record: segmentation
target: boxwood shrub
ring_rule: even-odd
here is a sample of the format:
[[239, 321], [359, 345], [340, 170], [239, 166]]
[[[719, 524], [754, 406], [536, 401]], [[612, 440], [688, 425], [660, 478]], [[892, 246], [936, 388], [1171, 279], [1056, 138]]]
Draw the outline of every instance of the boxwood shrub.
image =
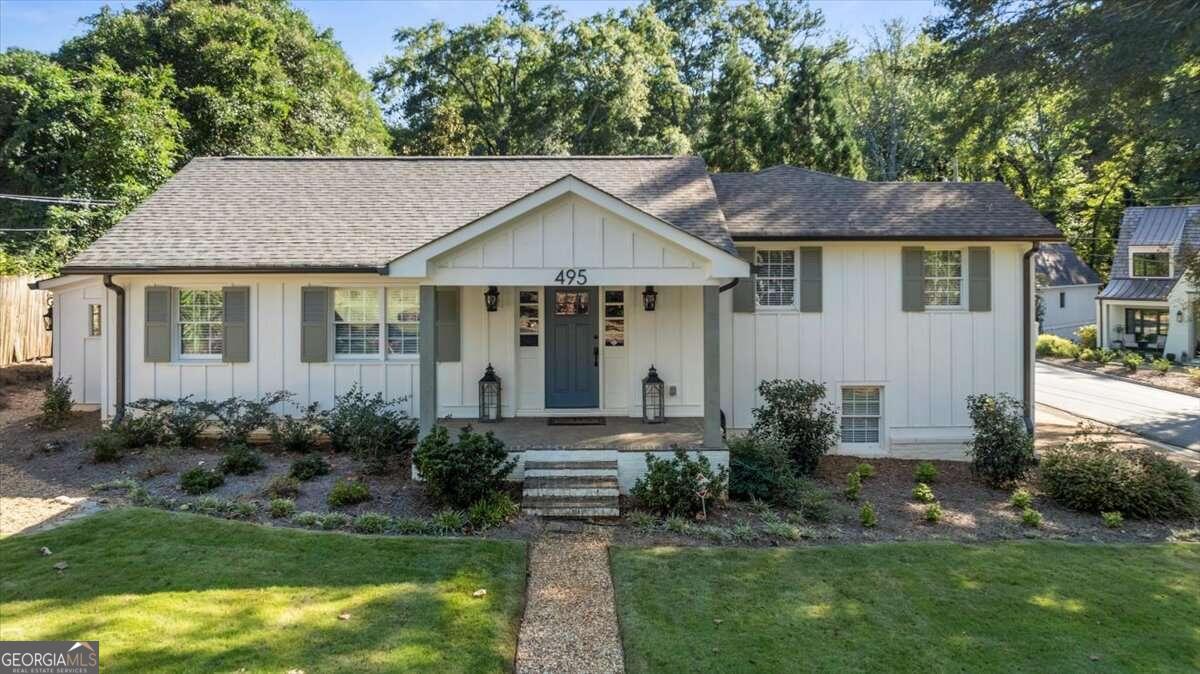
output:
[[483, 434], [473, 432], [470, 427], [463, 427], [455, 441], [444, 426], [437, 425], [418, 445], [413, 456], [413, 462], [426, 484], [427, 494], [437, 503], [460, 509], [466, 509], [481, 500], [501, 491], [509, 474], [515, 468], [516, 460], [509, 458], [503, 443], [490, 432]]
[[180, 478], [180, 489], [190, 495], [197, 495], [206, 493], [222, 485], [224, 481], [223, 473], [201, 467], [195, 467], [183, 473]]
[[687, 451], [677, 447], [671, 459], [656, 458], [651, 452], [646, 454], [647, 472], [635, 482], [631, 493], [645, 509], [664, 516], [692, 516], [712, 508], [714, 504], [725, 496], [728, 482], [728, 470], [723, 467], [715, 472], [707, 458], [697, 451], [695, 459], [688, 456]]

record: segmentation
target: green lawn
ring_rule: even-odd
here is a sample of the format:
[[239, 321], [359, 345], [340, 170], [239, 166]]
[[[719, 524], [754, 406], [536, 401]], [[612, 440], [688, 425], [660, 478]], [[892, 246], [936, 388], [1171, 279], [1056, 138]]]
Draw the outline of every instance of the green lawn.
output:
[[630, 671], [824, 671], [955, 672], [1200, 671], [1200, 544], [1109, 546], [1041, 542], [973, 545], [930, 543], [757, 550], [741, 549], [613, 548], [612, 565], [627, 664]]
[[[504, 541], [377, 538], [270, 528], [197, 516], [126, 508], [92, 516], [39, 535], [10, 537], [0, 542], [0, 640], [55, 639], [99, 639], [104, 672], [191, 671], [369, 671], [494, 671], [511, 669], [523, 599], [526, 562], [524, 544]], [[51, 567], [62, 560], [70, 565], [62, 574]], [[43, 545], [54, 551], [49, 558], [38, 554]], [[484, 598], [471, 596], [478, 587], [488, 590]]]

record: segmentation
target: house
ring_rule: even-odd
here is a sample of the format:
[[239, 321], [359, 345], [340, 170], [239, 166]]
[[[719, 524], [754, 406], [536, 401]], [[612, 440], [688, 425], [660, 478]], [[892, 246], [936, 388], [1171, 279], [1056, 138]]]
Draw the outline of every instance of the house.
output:
[[1128, 207], [1123, 216], [1109, 282], [1097, 297], [1096, 310], [1100, 346], [1111, 348], [1135, 348], [1182, 362], [1194, 359], [1199, 346], [1200, 318], [1196, 306], [1200, 298], [1199, 290], [1182, 278], [1182, 270], [1177, 268], [1177, 254], [1186, 247], [1200, 248], [1200, 205]]
[[1093, 324], [1095, 320], [1095, 303], [1101, 282], [1097, 273], [1079, 257], [1071, 246], [1065, 243], [1044, 244], [1035, 256], [1035, 275], [1041, 314], [1039, 325], [1041, 332], [1071, 339], [1075, 339], [1075, 331], [1082, 326]]
[[[488, 426], [522, 456], [518, 476], [580, 458], [613, 467], [626, 490], [644, 469], [644, 451], [668, 452], [673, 444], [704, 450], [716, 463], [726, 463], [722, 422], [734, 431], [751, 425], [759, 381], [797, 377], [824, 382], [841, 416], [841, 452], [869, 456], [960, 456], [971, 429], [964, 399], [971, 393], [1007, 393], [1032, 405], [1033, 255], [1040, 241], [1061, 241], [1061, 233], [999, 183], [867, 183], [785, 166], [754, 173], [709, 174], [701, 157], [260, 158], [208, 157], [194, 159], [138, 208], [41, 286], [55, 290], [55, 375], [71, 377], [76, 399], [114, 415], [124, 402], [140, 398], [255, 396], [283, 388], [324, 406], [354, 384], [406, 400], [421, 425], [479, 423], [481, 380], [490, 366], [501, 382], [499, 422]], [[644, 424], [644, 381], [652, 366], [662, 383], [664, 424]]]

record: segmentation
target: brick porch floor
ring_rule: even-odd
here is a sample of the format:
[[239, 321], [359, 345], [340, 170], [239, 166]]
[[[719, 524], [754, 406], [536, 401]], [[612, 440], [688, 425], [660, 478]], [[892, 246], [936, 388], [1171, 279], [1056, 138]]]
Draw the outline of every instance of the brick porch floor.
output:
[[438, 422], [454, 431], [469, 424], [478, 432], [491, 431], [511, 450], [532, 449], [614, 449], [620, 451], [644, 451], [650, 449], [667, 449], [674, 445], [689, 449], [703, 447], [703, 418], [673, 418], [661, 424], [645, 424], [639, 419], [624, 417], [606, 417], [606, 425], [570, 426], [549, 426], [545, 417], [520, 417], [504, 419], [497, 423], [481, 423], [472, 419], [445, 419]]

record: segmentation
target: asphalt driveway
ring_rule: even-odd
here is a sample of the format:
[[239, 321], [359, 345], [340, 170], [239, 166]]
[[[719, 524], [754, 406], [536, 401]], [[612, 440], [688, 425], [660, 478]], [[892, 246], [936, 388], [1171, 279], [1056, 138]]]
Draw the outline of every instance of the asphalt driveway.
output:
[[1035, 371], [1035, 397], [1037, 402], [1060, 409], [1075, 415], [1122, 428], [1160, 442], [1200, 451], [1200, 398], [1190, 396], [1101, 376], [1055, 367], [1039, 362]]

